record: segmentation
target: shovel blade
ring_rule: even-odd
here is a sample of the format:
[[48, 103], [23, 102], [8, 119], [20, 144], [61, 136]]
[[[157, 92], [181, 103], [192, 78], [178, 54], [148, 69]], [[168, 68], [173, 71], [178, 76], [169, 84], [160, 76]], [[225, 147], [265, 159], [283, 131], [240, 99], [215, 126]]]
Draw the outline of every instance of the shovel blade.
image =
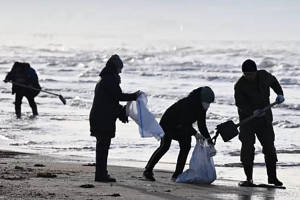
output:
[[234, 121], [229, 121], [222, 123], [218, 125], [217, 126], [217, 130], [221, 136], [224, 142], [230, 141], [232, 138], [236, 137], [239, 133], [239, 131], [237, 129], [237, 125], [232, 122]]

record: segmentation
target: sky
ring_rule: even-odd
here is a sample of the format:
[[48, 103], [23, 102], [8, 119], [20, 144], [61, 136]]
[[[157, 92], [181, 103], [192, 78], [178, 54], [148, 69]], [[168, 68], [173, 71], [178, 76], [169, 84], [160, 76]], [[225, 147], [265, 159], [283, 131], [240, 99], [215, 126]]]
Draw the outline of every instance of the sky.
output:
[[112, 36], [125, 37], [136, 37], [148, 39], [188, 39], [213, 40], [300, 40], [300, 0], [248, 0], [114, 0], [112, 1], [104, 0], [6, 0], [0, 0], [0, 36], [7, 35], [41, 34], [58, 35], [74, 35], [97, 36], [108, 37]]

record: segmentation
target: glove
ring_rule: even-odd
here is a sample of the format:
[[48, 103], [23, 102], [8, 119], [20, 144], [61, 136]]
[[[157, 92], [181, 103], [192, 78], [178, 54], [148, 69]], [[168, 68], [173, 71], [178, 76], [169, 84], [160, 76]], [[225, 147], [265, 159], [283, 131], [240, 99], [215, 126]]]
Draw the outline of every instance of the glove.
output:
[[197, 140], [198, 140], [203, 138], [201, 134], [199, 133], [197, 133], [194, 135]]
[[285, 100], [284, 96], [280, 94], [276, 97], [276, 100], [277, 104], [280, 104], [284, 102]]
[[208, 137], [207, 142], [209, 145], [214, 145], [214, 144], [211, 138], [209, 138]]
[[5, 79], [5, 80], [2, 81], [5, 83], [7, 83], [9, 81]]
[[252, 113], [254, 114], [261, 113], [257, 115], [257, 117], [261, 117], [265, 115], [265, 111], [261, 111], [260, 109], [256, 110]]
[[121, 122], [124, 123], [128, 123], [129, 121], [128, 120], [128, 116], [126, 116], [126, 106], [123, 106], [123, 107], [119, 113], [118, 117]]

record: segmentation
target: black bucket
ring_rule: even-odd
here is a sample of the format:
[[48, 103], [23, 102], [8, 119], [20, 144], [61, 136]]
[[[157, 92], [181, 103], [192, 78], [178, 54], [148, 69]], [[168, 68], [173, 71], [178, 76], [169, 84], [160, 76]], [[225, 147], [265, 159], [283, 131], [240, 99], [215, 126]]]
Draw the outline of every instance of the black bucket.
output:
[[238, 128], [237, 130], [237, 125], [232, 122], [234, 121], [229, 121], [222, 123], [218, 125], [217, 126], [217, 131], [221, 136], [224, 142], [230, 141], [232, 138], [236, 137], [239, 133]]

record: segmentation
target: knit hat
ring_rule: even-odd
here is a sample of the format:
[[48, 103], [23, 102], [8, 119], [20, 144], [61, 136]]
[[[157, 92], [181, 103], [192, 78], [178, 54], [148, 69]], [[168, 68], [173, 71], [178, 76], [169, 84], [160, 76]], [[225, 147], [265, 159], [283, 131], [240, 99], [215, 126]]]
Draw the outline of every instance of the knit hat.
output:
[[257, 67], [255, 62], [253, 60], [247, 59], [247, 60], [243, 62], [242, 67], [242, 71], [245, 72], [253, 72], [257, 71]]
[[208, 103], [212, 103], [215, 100], [215, 96], [213, 90], [209, 87], [208, 86], [204, 86], [201, 91], [201, 100]]

